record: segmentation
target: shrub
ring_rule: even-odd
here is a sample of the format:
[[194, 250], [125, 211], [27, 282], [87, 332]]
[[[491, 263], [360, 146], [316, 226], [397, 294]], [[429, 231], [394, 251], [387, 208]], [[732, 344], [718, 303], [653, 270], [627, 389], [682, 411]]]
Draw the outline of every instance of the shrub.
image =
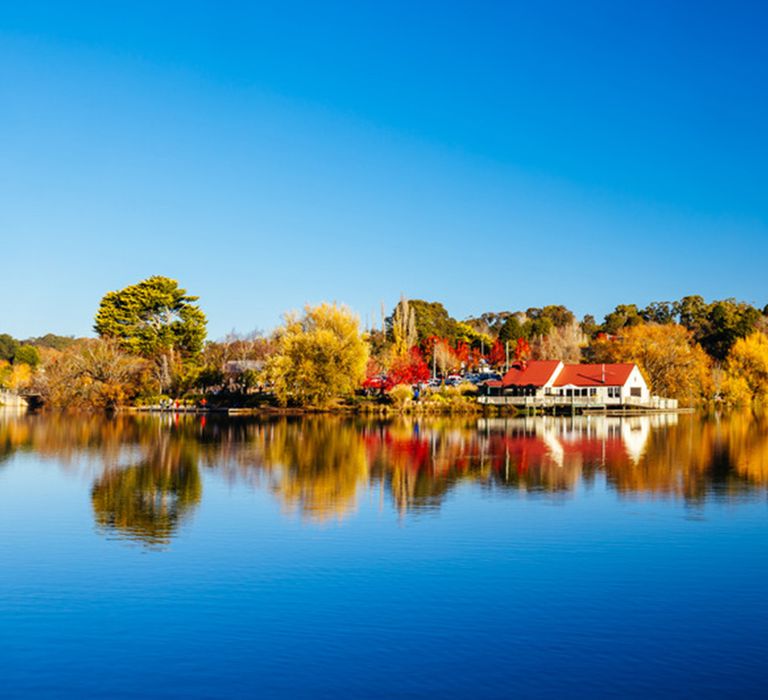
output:
[[389, 395], [395, 406], [401, 409], [411, 402], [413, 395], [413, 390], [411, 386], [407, 384], [398, 384], [389, 391]]

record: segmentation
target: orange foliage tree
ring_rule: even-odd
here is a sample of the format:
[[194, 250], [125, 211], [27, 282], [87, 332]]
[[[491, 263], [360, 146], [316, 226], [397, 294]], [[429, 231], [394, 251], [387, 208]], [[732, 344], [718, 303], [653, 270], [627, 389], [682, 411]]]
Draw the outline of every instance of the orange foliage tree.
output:
[[497, 339], [494, 343], [488, 355], [488, 362], [493, 367], [500, 367], [506, 362], [506, 350], [503, 342]]
[[711, 381], [710, 360], [699, 344], [694, 341], [691, 332], [678, 324], [642, 324], [623, 329], [617, 338], [602, 337], [594, 341], [590, 352], [595, 362], [633, 362], [639, 365], [654, 393], [679, 400], [684, 403], [694, 403], [711, 397]]

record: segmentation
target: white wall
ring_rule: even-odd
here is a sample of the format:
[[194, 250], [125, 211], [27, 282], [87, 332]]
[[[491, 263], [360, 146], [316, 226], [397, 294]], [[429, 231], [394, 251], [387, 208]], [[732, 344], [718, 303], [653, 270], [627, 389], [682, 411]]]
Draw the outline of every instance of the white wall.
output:
[[641, 394], [640, 398], [644, 400], [648, 400], [650, 396], [650, 391], [644, 379], [636, 365], [631, 372], [625, 385], [622, 387], [621, 392], [622, 399], [628, 398], [632, 397], [631, 388], [641, 388]]

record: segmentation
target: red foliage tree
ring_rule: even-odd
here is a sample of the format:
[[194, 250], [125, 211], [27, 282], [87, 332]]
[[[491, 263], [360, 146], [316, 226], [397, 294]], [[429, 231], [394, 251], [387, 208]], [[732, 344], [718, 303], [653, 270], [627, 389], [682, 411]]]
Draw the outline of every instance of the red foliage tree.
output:
[[468, 366], [470, 359], [470, 348], [465, 342], [459, 341], [456, 346], [454, 353], [456, 357], [459, 362], [464, 364], [464, 366]]
[[435, 346], [440, 343], [448, 342], [436, 335], [432, 335], [425, 338], [422, 342], [421, 347], [425, 358], [429, 358], [433, 354]]
[[471, 348], [469, 352], [469, 358], [467, 368], [475, 369], [479, 367], [482, 360], [486, 358], [482, 353], [480, 349], [476, 348]]
[[391, 388], [388, 381], [384, 369], [379, 362], [372, 358], [369, 358], [366, 370], [366, 377], [362, 385], [364, 389], [371, 390], [385, 390]]
[[525, 362], [529, 359], [531, 351], [530, 345], [526, 339], [522, 338], [518, 338], [517, 343], [515, 349], [515, 360], [517, 363], [521, 363]]
[[410, 349], [407, 355], [396, 359], [390, 368], [388, 375], [388, 380], [391, 386], [399, 384], [414, 384], [428, 380], [430, 376], [430, 372], [421, 350], [415, 346]]
[[488, 355], [488, 362], [493, 367], [498, 367], [504, 364], [506, 360], [506, 352], [504, 343], [497, 339], [494, 343]]

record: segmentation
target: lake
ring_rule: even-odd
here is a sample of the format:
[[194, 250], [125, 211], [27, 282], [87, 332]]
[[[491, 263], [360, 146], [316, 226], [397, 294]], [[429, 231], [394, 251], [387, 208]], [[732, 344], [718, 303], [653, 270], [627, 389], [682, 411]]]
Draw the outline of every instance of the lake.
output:
[[768, 653], [768, 421], [749, 416], [710, 418], [680, 416], [371, 421], [334, 417], [256, 419], [207, 416], [77, 416], [0, 414], [0, 697], [21, 697], [366, 697], [484, 697], [640, 696], [679, 697], [764, 696]]

